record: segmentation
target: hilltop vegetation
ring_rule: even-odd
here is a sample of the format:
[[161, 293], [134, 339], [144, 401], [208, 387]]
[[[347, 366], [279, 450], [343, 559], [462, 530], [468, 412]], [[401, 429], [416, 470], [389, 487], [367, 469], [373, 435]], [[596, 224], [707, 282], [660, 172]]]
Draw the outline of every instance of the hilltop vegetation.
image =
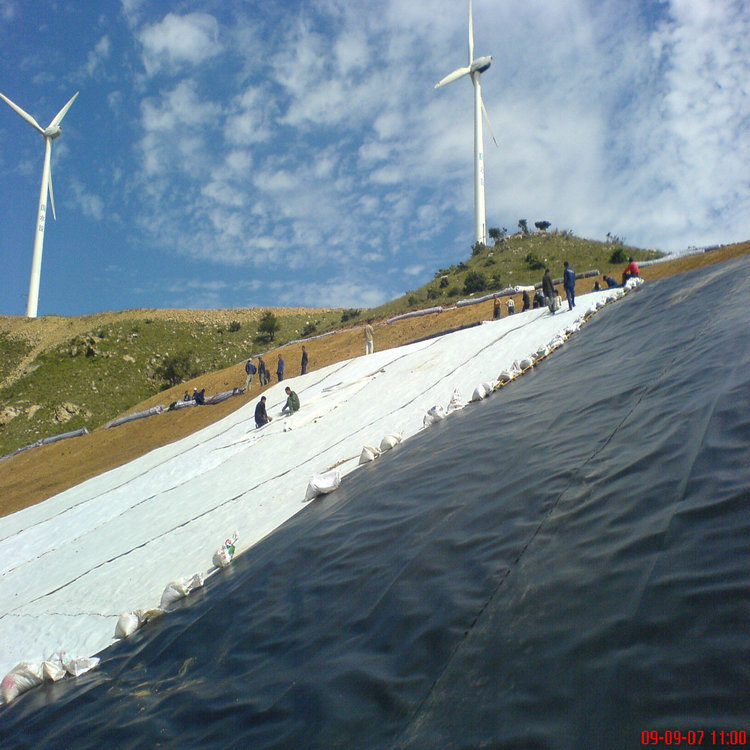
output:
[[[337, 310], [328, 309], [136, 310], [71, 318], [52, 316], [31, 320], [23, 318], [0, 317], [0, 456], [42, 438], [86, 426], [91, 431], [166, 389], [206, 373], [223, 369], [288, 342], [360, 323], [366, 318], [380, 319], [421, 308], [452, 305], [460, 298], [488, 293], [512, 285], [537, 283], [546, 264], [558, 275], [566, 258], [579, 273], [594, 269], [610, 273], [622, 266], [621, 260], [611, 262], [618, 248], [612, 244], [580, 239], [568, 233], [539, 233], [508, 237], [489, 247], [477, 245], [465, 261], [437, 271], [432, 281], [378, 308]], [[659, 254], [627, 247], [638, 260]], [[231, 386], [241, 386], [245, 379], [239, 374]]]

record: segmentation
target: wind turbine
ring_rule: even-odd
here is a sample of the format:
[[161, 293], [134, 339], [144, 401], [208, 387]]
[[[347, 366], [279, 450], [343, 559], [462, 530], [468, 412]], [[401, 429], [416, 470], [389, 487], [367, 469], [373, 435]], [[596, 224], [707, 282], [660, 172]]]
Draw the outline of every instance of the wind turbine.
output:
[[482, 99], [480, 79], [481, 74], [488, 70], [492, 62], [492, 56], [486, 56], [474, 59], [474, 41], [472, 11], [472, 0], [469, 1], [468, 65], [452, 72], [436, 84], [435, 89], [467, 75], [471, 78], [474, 90], [474, 209], [475, 243], [487, 244], [487, 236], [484, 177], [483, 136], [482, 116], [486, 119], [488, 127], [496, 146], [498, 145], [490, 124], [488, 116]]
[[27, 305], [27, 316], [33, 318], [37, 316], [39, 290], [48, 191], [54, 219], [56, 219], [50, 164], [51, 148], [52, 141], [61, 135], [62, 129], [60, 122], [80, 92], [76, 92], [63, 108], [58, 113], [47, 128], [43, 129], [32, 116], [18, 106], [0, 92], [0, 97], [15, 111], [38, 131], [42, 134], [45, 140], [45, 153], [34, 243], [29, 291]]

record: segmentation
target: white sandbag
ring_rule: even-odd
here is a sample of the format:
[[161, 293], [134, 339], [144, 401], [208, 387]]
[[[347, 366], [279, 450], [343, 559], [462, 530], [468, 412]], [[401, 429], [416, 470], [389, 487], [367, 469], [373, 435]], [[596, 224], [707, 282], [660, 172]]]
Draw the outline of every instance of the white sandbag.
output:
[[380, 455], [380, 451], [374, 447], [365, 445], [362, 450], [359, 460], [359, 465], [370, 462], [374, 460]]
[[322, 494], [327, 494], [333, 491], [339, 487], [341, 482], [341, 471], [337, 468], [321, 474], [313, 475], [310, 480], [305, 495], [305, 502], [309, 501]]
[[203, 577], [199, 572], [192, 576], [172, 581], [165, 588], [162, 595], [160, 607], [163, 611], [168, 605], [186, 596], [194, 590], [203, 586]]
[[45, 680], [55, 682], [65, 677], [66, 671], [61, 659], [53, 657], [42, 662], [43, 676]]
[[238, 532], [235, 532], [233, 537], [226, 539], [224, 543], [214, 554], [212, 560], [214, 566], [218, 568], [227, 567], [232, 561], [235, 550], [235, 544], [238, 537]]
[[455, 388], [451, 397], [447, 410], [449, 412], [463, 408], [464, 404], [461, 397], [459, 389]]
[[120, 615], [116, 625], [114, 637], [122, 639], [128, 637], [139, 628], [146, 623], [162, 615], [163, 611], [157, 608], [145, 610], [139, 609]]
[[44, 678], [43, 666], [41, 662], [21, 662], [14, 667], [0, 682], [0, 693], [5, 703], [9, 703], [22, 693], [42, 683]]
[[89, 671], [98, 665], [100, 660], [98, 657], [75, 657], [66, 661], [64, 665], [67, 673], [74, 677], [77, 677]]
[[492, 392], [493, 388], [490, 383], [485, 382], [478, 385], [474, 390], [471, 401], [473, 402], [481, 400], [485, 398]]
[[382, 438], [379, 446], [381, 453], [391, 449], [402, 441], [402, 435], [399, 433], [390, 433]]
[[136, 612], [128, 612], [120, 615], [115, 628], [114, 637], [120, 639], [127, 638], [141, 626], [141, 622]]
[[444, 419], [446, 415], [445, 409], [439, 405], [435, 405], [428, 410], [423, 419], [423, 426], [428, 427]]

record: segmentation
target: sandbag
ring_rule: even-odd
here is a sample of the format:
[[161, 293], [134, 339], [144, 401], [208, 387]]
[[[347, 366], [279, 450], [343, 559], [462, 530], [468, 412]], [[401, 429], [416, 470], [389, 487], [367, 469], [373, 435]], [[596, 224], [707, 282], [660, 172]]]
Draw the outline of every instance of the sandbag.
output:
[[380, 455], [380, 451], [376, 448], [371, 446], [364, 446], [360, 455], [359, 462], [360, 465], [374, 460]]
[[471, 402], [478, 401], [483, 399], [493, 391], [493, 386], [489, 383], [485, 382], [478, 385], [473, 391]]
[[191, 576], [172, 581], [166, 586], [162, 594], [160, 607], [163, 611], [172, 603], [186, 596], [194, 590], [203, 586], [203, 577], [199, 572]]
[[49, 659], [42, 662], [43, 676], [45, 680], [55, 682], [65, 677], [66, 673], [66, 670], [60, 656], [54, 657], [54, 656]]
[[435, 405], [428, 410], [423, 419], [423, 426], [428, 427], [444, 419], [446, 415], [445, 409], [439, 405]]
[[339, 487], [341, 482], [341, 471], [337, 468], [321, 474], [313, 475], [310, 480], [305, 495], [305, 502], [309, 501], [322, 494], [327, 494], [333, 491]]
[[14, 667], [0, 682], [0, 693], [5, 703], [9, 703], [22, 693], [42, 683], [44, 678], [44, 672], [42, 662], [21, 662]]
[[122, 639], [128, 637], [144, 624], [163, 614], [161, 609], [156, 608], [145, 610], [140, 609], [130, 612], [124, 613], [119, 617], [116, 625], [114, 637]]
[[235, 544], [238, 537], [238, 532], [235, 532], [233, 537], [226, 539], [224, 543], [214, 554], [212, 560], [214, 566], [218, 568], [227, 567], [232, 561], [235, 550]]
[[455, 388], [451, 397], [447, 410], [449, 412], [463, 408], [464, 404], [461, 397], [459, 389]]
[[115, 628], [114, 637], [120, 639], [127, 638], [141, 626], [141, 622], [136, 612], [128, 612], [120, 615]]
[[74, 677], [79, 676], [89, 671], [98, 665], [100, 660], [98, 657], [75, 657], [65, 662], [64, 665], [67, 673]]
[[380, 451], [381, 453], [391, 449], [396, 445], [400, 443], [402, 439], [401, 433], [390, 433], [382, 438], [380, 445]]

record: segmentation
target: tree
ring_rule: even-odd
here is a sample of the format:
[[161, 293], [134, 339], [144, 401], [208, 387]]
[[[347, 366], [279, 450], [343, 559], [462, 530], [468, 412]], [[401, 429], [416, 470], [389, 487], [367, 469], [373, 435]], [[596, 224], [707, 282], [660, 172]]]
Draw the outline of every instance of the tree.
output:
[[265, 335], [268, 341], [273, 341], [275, 337], [275, 333], [280, 329], [281, 325], [274, 313], [271, 311], [264, 312], [258, 325], [258, 332]]
[[494, 244], [498, 244], [502, 238], [501, 231], [497, 228], [490, 228], [488, 231], [489, 237], [494, 240]]
[[526, 236], [529, 232], [526, 219], [519, 219], [518, 224], [518, 226], [521, 232]]
[[549, 221], [537, 221], [536, 223], [535, 221], [535, 226], [539, 232], [543, 233], [546, 232], [547, 228], [551, 225]]

